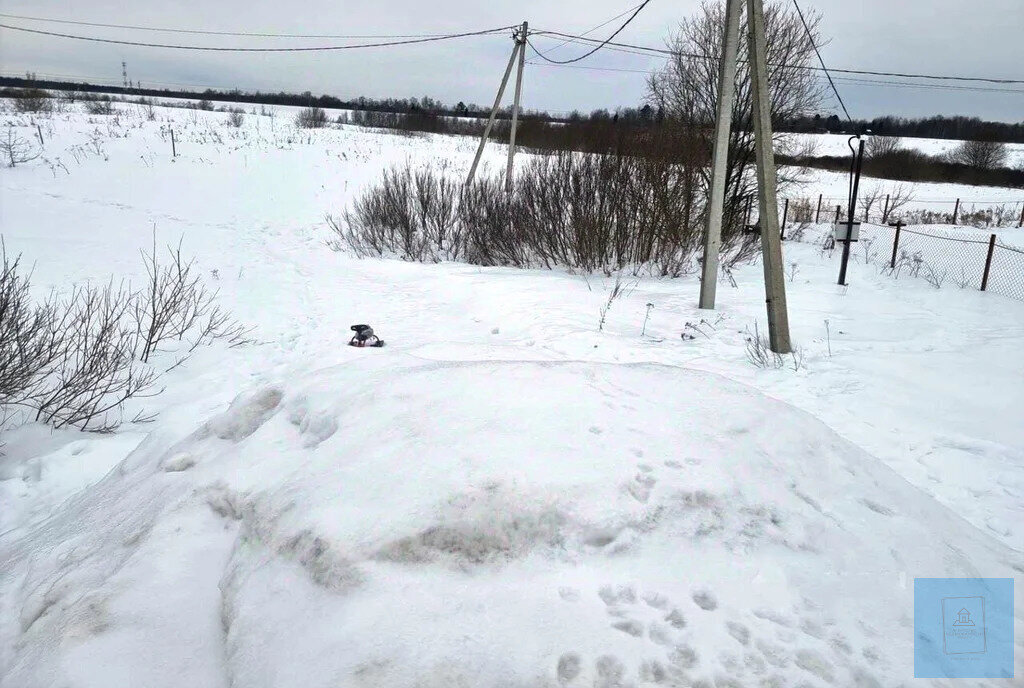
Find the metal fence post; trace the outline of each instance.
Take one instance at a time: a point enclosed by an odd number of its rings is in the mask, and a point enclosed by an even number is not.
[[[752,197],[748,197],[747,205],[745,212],[745,226],[749,226],[750,224],[752,209]]]
[[[780,232],[780,240],[784,240],[785,236],[785,232],[786,224],[788,213],[789,199],[787,198],[784,203],[784,210]]]
[[[820,215],[823,196],[822,194],[819,194],[819,200],[818,198],[817,208],[815,216],[815,224],[818,224],[820,221]],[[1024,218],[1024,210],[1022,210],[1022,218]]]
[[[882,224],[887,224],[887,221],[889,209],[890,195],[886,194],[885,202],[883,210]]]
[[[897,256],[897,253],[902,225],[902,221],[897,221],[895,225],[895,233],[890,264],[890,268],[894,269]]]
[[[833,224],[838,224],[839,219],[840,217],[841,209],[841,205],[837,204],[834,222]]]
[[[987,255],[982,279],[981,288],[982,291],[986,291],[990,272],[991,266],[996,240],[996,235],[991,233],[990,237]]]
[[[173,129],[170,130],[170,135],[172,146],[172,157],[176,157],[176,150],[175,139]]]
[[[960,199],[957,197],[956,201],[952,220],[952,224],[955,225],[957,224],[958,214],[960,203]]]
[[[1024,203],[1022,203],[1021,215],[1017,226],[1019,228],[1024,227]]]

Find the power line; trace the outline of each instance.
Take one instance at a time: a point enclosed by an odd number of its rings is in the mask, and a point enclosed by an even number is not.
[[[641,4],[631,7],[623,12],[580,34],[582,37],[595,31],[641,7],[642,3]],[[567,40],[563,40],[562,42],[544,52],[548,54],[571,42]],[[534,65],[539,63],[530,63]]]
[[[644,0],[633,12],[627,20],[615,31],[606,39],[600,43],[591,50],[578,57],[567,60],[553,60],[537,50],[527,38],[527,42],[537,55],[544,60],[553,64],[568,64],[580,61],[595,53],[610,42],[616,36],[628,26],[645,7],[649,4],[651,0]]]
[[[963,91],[972,92],[987,92],[1017,94],[1024,95],[1024,89],[1014,89],[994,88],[978,86],[961,86],[946,84],[939,84],[921,83],[906,81],[878,80],[836,76],[832,78],[837,82],[848,83],[855,86],[874,86]],[[564,68],[602,72],[632,73],[639,74],[650,74],[653,70],[615,67],[603,67],[584,65],[562,65],[528,60],[527,64],[534,66]]]
[[[850,69],[833,67],[828,70],[833,73],[838,73],[858,75],[957,81],[979,82],[997,84],[1024,84],[1024,79],[1012,79],[947,75]],[[719,60],[718,56],[693,53],[686,53],[663,48],[607,41],[602,46],[611,49],[619,48],[619,52],[633,53],[647,56],[654,55],[670,57],[676,56],[710,60]],[[592,45],[599,41],[584,36],[548,30],[531,31],[531,35],[548,36],[571,39],[571,41],[586,45]],[[788,64],[771,63],[767,66],[803,69],[813,71],[823,71],[821,67]]]
[[[421,38],[338,46],[292,47],[260,48],[236,47],[216,47],[170,44],[162,44],[90,37],[18,27],[0,23],[0,28],[42,35],[100,43],[156,48],[183,50],[223,52],[258,52],[262,53],[277,52],[302,52],[335,51],[425,43],[474,36],[489,35],[503,32],[516,27],[507,26],[478,31],[441,35]]]
[[[830,86],[849,122],[852,123],[852,119],[838,90],[826,66],[803,14],[796,0],[793,0],[793,2],[805,31],[806,35],[816,54]],[[847,254],[844,253],[844,260]]]
[[[394,34],[390,35],[376,34],[347,35],[325,34],[275,33],[232,31],[222,31],[157,27],[57,19],[4,13],[0,13],[0,17],[41,22],[71,25],[169,33],[204,35],[280,38],[352,39],[383,39],[418,38],[437,37],[445,34]]]

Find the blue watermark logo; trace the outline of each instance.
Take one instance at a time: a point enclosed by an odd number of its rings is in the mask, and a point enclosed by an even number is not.
[[[914,586],[914,654],[916,678],[1012,678],[1014,669],[1013,578],[960,579],[940,578],[916,578]]]

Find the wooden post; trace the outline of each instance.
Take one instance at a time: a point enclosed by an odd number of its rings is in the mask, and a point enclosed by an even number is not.
[[[889,209],[890,195],[887,193],[883,210],[882,224],[887,224],[887,221]]]
[[[902,222],[898,220],[895,226],[895,233],[890,264],[890,268],[894,269],[897,256],[897,253],[902,225]]]
[[[991,233],[990,237],[986,260],[981,285],[981,290],[986,291],[990,273],[991,266],[996,240],[996,235]]]
[[[1018,224],[1018,228],[1021,228],[1024,224],[1024,203],[1022,203],[1021,215]]]
[[[748,42],[748,64],[751,80],[751,95],[755,158],[758,189],[762,257],[769,338],[769,347],[777,354],[791,353],[792,349],[789,326],[782,251],[778,225],[777,186],[776,166],[774,156],[763,0],[747,0]]]
[[[44,140],[43,135],[41,130],[41,126],[37,123],[37,127],[38,139],[39,137],[41,147],[44,146]]]
[[[477,149],[475,157],[465,183],[468,186],[472,181],[486,142],[497,114],[502,97],[518,53],[523,47],[517,42],[514,47],[495,99],[489,118]]]
[[[528,22],[524,21],[521,28],[521,33],[516,39],[516,43],[519,47],[519,56],[512,114],[506,175],[506,192],[511,193],[513,186],[513,165],[515,152],[517,124],[519,112],[525,57],[525,46],[528,34]]]
[[[780,230],[780,240],[784,240],[785,236],[784,236],[788,214],[789,199],[788,198],[784,200],[784,209],[781,227]]]
[[[752,207],[752,197],[748,199],[746,206],[744,225],[748,227],[751,223]]]
[[[961,199],[957,198],[953,215],[952,222],[953,226],[957,224],[958,214],[960,204],[960,200]]]
[[[172,145],[172,157],[176,157],[176,150],[175,139],[173,129],[171,129],[170,132],[171,141]]]
[[[815,216],[815,224],[818,224],[820,220],[821,204],[822,206],[823,195],[819,193],[819,200],[818,198],[817,208]]]
[[[836,211],[834,221],[834,225],[838,224],[841,212],[841,205],[837,204],[836,209]]]
[[[699,308],[708,309],[715,307],[721,237],[723,218],[729,140],[732,121],[732,110],[735,97],[735,83],[740,35],[739,25],[741,10],[741,0],[726,0],[726,20],[723,27],[723,55],[719,65],[718,98],[716,105],[715,135],[712,152],[711,179],[706,215],[699,303]]]

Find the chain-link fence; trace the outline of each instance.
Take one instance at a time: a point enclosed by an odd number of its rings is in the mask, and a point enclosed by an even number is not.
[[[900,220],[906,225],[946,224],[984,228],[1003,228],[1024,227],[1024,200],[974,200],[926,198],[920,199],[904,188],[896,188],[887,193],[874,189],[860,195],[857,205],[857,220],[865,222],[892,223]],[[779,198],[780,213],[787,211],[788,220],[800,222],[834,222],[836,217],[846,219],[848,199],[820,194]]]
[[[936,287],[953,284],[961,288],[970,288],[993,292],[1012,298],[1024,300],[1024,248],[1008,244],[993,233],[986,240],[975,233],[952,230],[933,231],[899,225],[861,224],[860,250],[884,262],[895,276],[904,275],[924,279]]]

